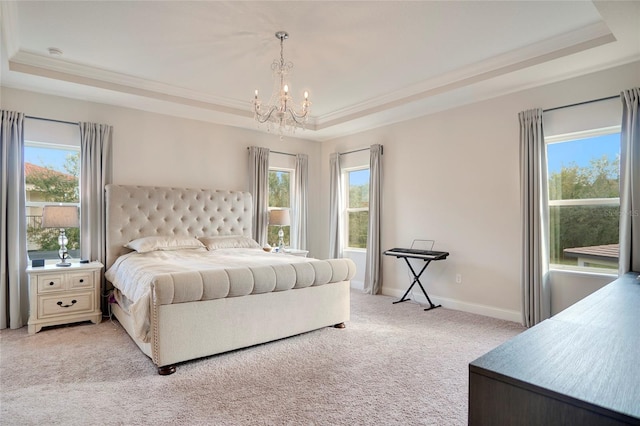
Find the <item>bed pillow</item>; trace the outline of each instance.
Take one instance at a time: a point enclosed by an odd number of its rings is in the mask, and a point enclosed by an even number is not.
[[[144,237],[133,240],[124,246],[140,253],[144,253],[159,250],[177,250],[188,249],[205,248],[204,244],[197,239],[192,237],[182,237],[160,236],[152,236],[148,237]]]
[[[208,250],[213,250],[227,248],[262,248],[256,241],[249,237],[236,235],[234,236],[226,236],[204,237],[200,237],[199,240],[205,245]]]

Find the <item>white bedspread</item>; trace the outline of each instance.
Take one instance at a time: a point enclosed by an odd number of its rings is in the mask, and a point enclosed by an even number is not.
[[[260,249],[248,249],[235,248],[217,250],[195,249],[141,253],[133,252],[119,257],[104,275],[130,302],[129,311],[132,315],[136,337],[146,342],[150,341],[150,311],[152,303],[158,305],[250,295],[274,291],[280,291],[349,280],[355,275],[355,265],[348,259],[321,260],[282,254],[267,253]]]

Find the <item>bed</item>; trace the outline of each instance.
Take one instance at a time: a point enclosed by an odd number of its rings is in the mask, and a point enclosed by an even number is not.
[[[112,293],[109,302],[111,311],[143,353],[150,357],[161,375],[174,373],[178,363],[264,343],[330,326],[343,327],[350,314],[350,279],[355,275],[355,265],[350,259],[333,259],[323,260],[266,252],[251,238],[252,198],[248,192],[119,185],[106,186],[106,278]]]

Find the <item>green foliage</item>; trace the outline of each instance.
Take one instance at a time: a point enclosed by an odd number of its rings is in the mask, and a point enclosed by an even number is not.
[[[368,208],[369,204],[369,183],[359,185],[350,185],[349,190],[349,208]]]
[[[27,235],[29,236],[29,240],[36,244],[40,247],[39,250],[44,251],[57,251],[59,247],[58,239],[59,235],[59,229],[47,228],[42,228],[39,226],[27,226]],[[68,241],[67,248],[69,250],[74,250],[79,249],[79,228],[69,228],[65,230]]]
[[[599,205],[583,206],[550,206],[550,258],[552,263],[576,264],[576,260],[564,257],[563,250],[567,248],[584,247],[619,243],[619,223],[620,207]],[[560,172],[551,174],[549,178],[549,192],[550,200],[584,199],[595,198],[619,198],[619,158],[611,161],[605,155],[603,157],[591,160],[590,165],[586,167],[579,167],[574,163],[561,169]]]
[[[585,247],[619,243],[619,206],[552,206],[550,210],[550,227],[551,231],[550,252],[551,263],[575,263],[575,259],[565,258],[563,250],[567,248]]]
[[[563,167],[560,172],[551,174],[549,178],[549,194],[550,200],[598,198],[615,198],[619,196],[619,158],[609,161],[606,155],[600,158],[592,159],[589,166],[585,167],[580,167],[573,163],[569,166]]]
[[[367,241],[369,214],[368,210],[364,210],[360,211],[356,210],[347,212],[348,220],[348,239],[347,245],[351,248],[359,248],[366,249]],[[369,182],[358,185],[351,183],[352,173],[363,174],[368,175],[369,171],[368,169],[353,171],[349,175],[350,181],[349,188],[348,209],[368,209],[369,205]]]
[[[349,224],[348,247],[367,249],[367,235],[369,231],[369,210],[355,211],[348,212],[349,220]],[[361,185],[349,185],[349,208],[356,209],[369,207],[369,182]]]
[[[369,211],[358,211],[356,212],[348,212],[348,218],[349,222],[348,227],[349,231],[348,240],[348,246],[352,248],[361,248],[366,249],[367,243],[369,213]]]
[[[68,174],[61,173],[55,170],[51,166],[47,166],[30,174],[27,178],[25,182],[34,186],[34,191],[40,192],[44,197],[44,201],[78,203],[79,201],[79,188],[78,184],[79,172],[79,154],[69,154],[66,158],[64,168]]]
[[[67,174],[56,171],[52,166],[46,166],[31,173],[27,176],[25,183],[33,186],[32,191],[40,193],[46,202],[79,203],[79,179],[80,165],[79,152],[67,155],[63,167]],[[41,251],[57,251],[59,247],[58,239],[59,229],[42,228],[39,220],[35,223],[31,223],[27,228],[28,239],[39,246]],[[68,241],[67,248],[70,250],[79,248],[79,228],[70,228],[65,230]]]
[[[277,171],[271,170],[269,173],[269,207],[290,207],[290,172],[282,171]]]
[[[287,171],[271,170],[269,172],[269,207],[273,207],[290,208],[290,179],[291,173]],[[278,246],[278,234],[280,227],[278,226],[268,226],[267,235],[267,242],[273,247]],[[290,246],[290,226],[282,227],[284,234],[283,238],[285,246]]]

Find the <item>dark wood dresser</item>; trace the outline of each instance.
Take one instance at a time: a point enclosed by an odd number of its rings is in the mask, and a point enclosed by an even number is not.
[[[616,425],[627,424],[640,425],[640,281],[637,273],[628,273],[553,317],[533,327],[469,364],[469,425]]]

